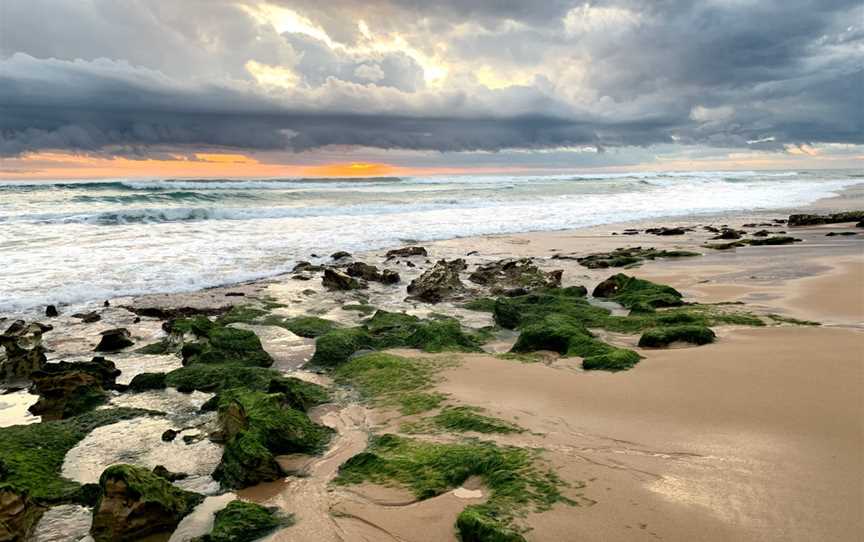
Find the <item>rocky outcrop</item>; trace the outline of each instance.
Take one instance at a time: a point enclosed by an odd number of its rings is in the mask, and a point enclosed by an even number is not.
[[[457,296],[465,291],[465,287],[458,274],[468,268],[463,258],[450,261],[441,259],[432,268],[426,271],[419,277],[413,280],[409,285],[407,291],[411,298],[430,303],[437,303]]]
[[[718,235],[711,238],[714,240],[736,240],[741,238],[746,232],[742,230],[737,230],[730,228],[725,228],[720,231]]]
[[[105,391],[116,387],[116,379],[120,372],[112,362],[96,356],[89,362],[70,363],[66,362],[47,364],[39,371],[32,373],[33,389],[39,396],[39,400],[28,409],[34,414],[41,415],[44,421],[66,419],[82,413],[104,403],[107,397]]]
[[[34,502],[26,492],[20,491],[0,483],[0,542],[22,542],[30,539],[30,534],[45,510]]]
[[[84,323],[94,323],[101,320],[101,315],[94,311],[87,311],[89,312],[79,313],[73,314],[72,317],[80,319]]]
[[[645,230],[646,233],[652,234],[660,236],[683,235],[690,230],[685,228],[679,227],[667,227],[663,227],[651,228]]]
[[[131,339],[131,333],[125,328],[116,328],[101,332],[101,340],[94,350],[100,352],[116,352],[135,344]]]
[[[426,249],[421,246],[410,246],[391,250],[386,253],[387,260],[399,257],[404,257],[419,256],[426,257],[428,254]]]
[[[59,316],[59,313],[56,306],[54,305],[48,305],[46,308],[45,312],[45,316],[50,318]]]
[[[389,269],[379,270],[376,266],[360,262],[354,262],[346,267],[345,271],[349,276],[362,279],[369,281],[380,282],[386,284],[396,284],[401,280],[398,273]]]
[[[203,499],[202,495],[182,490],[174,486],[167,480],[144,468],[128,465],[115,465],[106,469],[101,476],[99,482],[101,493],[93,513],[93,519],[90,532],[96,542],[120,542],[138,540],[151,535],[173,531],[182,519],[192,511]]]
[[[847,212],[835,213],[827,215],[801,214],[794,214],[789,216],[788,225],[793,227],[850,222],[855,222],[864,221],[864,211],[849,211]]]
[[[367,286],[364,281],[359,280],[347,274],[332,268],[327,268],[324,272],[322,283],[324,287],[330,290],[348,290],[365,289]]]
[[[479,266],[469,277],[469,281],[489,287],[493,294],[503,294],[509,291],[518,289],[524,293],[538,289],[560,287],[563,270],[556,270],[549,272],[544,272],[529,257],[520,259],[505,259]]]
[[[129,384],[129,390],[133,392],[138,392],[152,390],[164,389],[166,386],[166,377],[165,373],[142,373],[135,376]]]
[[[351,257],[350,253],[346,251],[338,251],[332,254],[331,253],[331,258],[335,261],[343,259],[346,259]]]
[[[53,327],[37,323],[27,323],[21,319],[13,323],[0,337],[0,344],[3,348],[3,352],[0,356],[0,382],[7,381],[28,380],[32,372],[36,371],[42,368],[46,362],[45,349],[42,343],[42,334]]]

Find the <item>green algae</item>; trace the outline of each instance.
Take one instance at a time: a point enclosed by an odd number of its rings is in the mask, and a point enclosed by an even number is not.
[[[68,451],[76,445],[95,428],[125,420],[154,413],[143,409],[114,408],[95,410],[70,419],[0,428],[0,483],[16,490],[27,492],[36,502],[53,504],[66,502],[92,505],[93,493],[76,482],[63,478],[60,474],[64,459]]]
[[[377,310],[374,306],[366,304],[347,304],[342,306],[342,310],[349,311],[355,311],[360,313],[364,315],[368,315],[372,314]]]
[[[220,393],[219,408],[219,418],[227,438],[222,459],[213,476],[226,487],[235,488],[247,487],[263,481],[275,480],[281,476],[281,471],[275,459],[276,455],[291,453],[319,453],[331,438],[332,430],[311,421],[305,412],[293,408],[283,394],[239,389],[233,389]]]
[[[129,384],[129,390],[135,392],[163,389],[167,387],[165,373],[142,373],[135,376]]]
[[[702,345],[714,342],[716,335],[710,328],[704,326],[692,324],[682,324],[652,328],[645,331],[640,338],[638,345],[641,347],[664,347],[674,342],[685,342],[697,345]]]
[[[316,351],[311,361],[315,365],[334,367],[344,363],[356,352],[363,350],[377,350],[393,348],[414,348],[429,352],[442,352],[449,351],[478,352],[484,336],[475,332],[466,332],[456,319],[444,315],[424,320],[412,315],[379,310],[362,325],[357,327],[335,329],[319,337],[316,343]]]
[[[572,503],[560,491],[567,484],[543,464],[537,451],[476,440],[453,443],[435,443],[388,434],[371,438],[368,450],[351,458],[340,467],[335,483],[345,485],[367,482],[386,485],[398,484],[409,488],[419,500],[430,498],[460,486],[471,476],[479,477],[490,494],[486,503],[466,508],[462,521],[457,521],[457,528],[465,530],[466,536],[491,536],[495,533],[520,533],[515,520],[527,513],[547,510],[557,503]],[[490,540],[495,538],[474,538],[474,540]],[[506,540],[521,540],[511,537]]]
[[[293,522],[293,516],[279,516],[272,510],[251,502],[242,501],[238,499],[230,502],[226,507],[216,513],[212,532],[199,538],[199,542],[250,542],[263,537],[277,528],[290,526]]]
[[[658,308],[682,306],[684,304],[682,294],[670,286],[660,284],[619,273],[600,283],[593,292],[593,297],[613,300],[624,307],[636,312],[652,312]]]
[[[621,247],[609,252],[594,253],[584,257],[576,258],[579,263],[585,267],[592,269],[601,269],[613,267],[626,267],[641,263],[645,260],[654,260],[660,258],[680,258],[701,256],[700,253],[682,250],[662,250],[654,248],[643,249],[642,247]]]
[[[456,433],[474,432],[488,434],[493,433],[506,434],[523,432],[524,429],[513,423],[483,414],[483,409],[471,406],[445,406],[441,411],[433,416],[416,421],[403,424],[401,431],[409,433],[415,433],[441,431],[446,431]]]
[[[223,389],[242,388],[265,390],[269,387],[271,381],[279,376],[278,372],[270,369],[257,367],[247,367],[229,364],[195,364],[176,369],[166,374],[166,386],[175,388],[179,391],[188,393],[194,391],[217,392]]]

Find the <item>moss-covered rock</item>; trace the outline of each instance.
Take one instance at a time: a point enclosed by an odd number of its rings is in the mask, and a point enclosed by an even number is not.
[[[208,330],[207,334],[198,342],[185,344],[181,351],[184,365],[199,363],[210,364],[233,364],[260,367],[269,367],[273,362],[272,358],[263,348],[257,335],[253,331],[222,326],[214,326]]]
[[[90,532],[96,542],[134,541],[154,534],[172,531],[184,516],[189,514],[203,499],[202,495],[177,488],[167,480],[154,474],[145,468],[129,465],[114,465],[107,468],[100,477],[101,494],[93,512],[93,519]]]
[[[267,392],[281,394],[288,405],[299,410],[306,411],[315,406],[326,403],[330,401],[330,395],[326,389],[319,385],[292,377],[277,376],[270,381]]]
[[[715,333],[709,328],[704,326],[692,324],[679,325],[655,327],[645,331],[640,338],[638,345],[641,347],[663,347],[675,342],[685,342],[697,345],[701,345],[710,343],[714,341],[716,337]]]
[[[237,387],[260,390],[267,390],[272,380],[280,375],[275,370],[258,367],[248,367],[229,364],[195,364],[176,369],[166,374],[165,384],[187,394],[193,391],[214,392]]]
[[[302,337],[312,338],[318,337],[338,327],[338,323],[318,317],[310,316],[300,316],[283,320],[280,325],[295,334]]]
[[[594,290],[592,296],[599,298],[605,298],[613,300],[625,307],[634,311],[651,312],[657,308],[666,307],[674,307],[683,305],[682,294],[670,286],[658,284],[619,273],[600,283]]]
[[[316,350],[311,360],[311,364],[327,367],[335,367],[347,361],[355,352],[372,348],[372,338],[363,327],[356,328],[335,329],[318,338],[316,342]]]
[[[150,412],[140,409],[117,408],[95,410],[70,419],[0,428],[0,483],[19,492],[25,492],[38,504],[57,504],[66,502],[92,505],[87,491],[83,491],[81,485],[60,475],[61,468],[67,452],[76,445],[93,429],[120,421],[149,414]]]
[[[329,440],[333,430],[313,423],[304,412],[290,407],[286,396],[233,388],[220,395],[219,418],[226,444],[221,462],[213,476],[227,487],[234,488],[246,487],[253,484],[276,479],[283,474],[275,459],[276,455],[290,453],[317,453]]]
[[[216,513],[212,532],[200,538],[200,542],[250,542],[263,537],[277,528],[291,523],[291,518],[281,517],[272,510],[254,503],[238,500],[233,500],[224,508]]]
[[[802,226],[839,223],[850,222],[856,222],[864,220],[864,211],[849,211],[825,215],[803,214],[793,214],[788,217],[788,225],[793,227]]]
[[[130,383],[128,389],[134,392],[138,392],[150,390],[157,390],[166,388],[167,386],[165,373],[142,373],[135,376]]]
[[[575,258],[579,263],[584,266],[591,269],[601,269],[613,267],[624,267],[636,264],[646,260],[654,260],[660,258],[679,258],[700,256],[700,254],[695,252],[680,250],[661,250],[653,248],[631,247],[622,247],[609,252],[592,253],[587,256]]]

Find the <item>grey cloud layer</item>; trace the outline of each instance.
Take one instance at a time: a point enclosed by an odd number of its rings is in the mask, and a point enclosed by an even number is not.
[[[0,0],[0,156],[55,149],[100,153],[145,154],[170,147],[309,150],[330,145],[358,145],[388,149],[455,151],[551,148],[588,145],[602,147],[683,143],[736,148],[780,148],[785,144],[821,142],[864,143],[864,27],[864,9],[859,2],[793,0],[748,2],[621,1],[596,3],[485,1],[422,3],[417,1],[357,2],[277,2],[297,11],[346,46],[334,48],[307,34],[283,33],[253,17],[240,2],[192,0],[188,2]],[[436,44],[444,43],[450,75],[440,86],[427,86],[418,59],[400,50],[370,51],[352,46],[362,42],[357,23],[362,18],[373,32],[399,32],[413,48],[432,55]],[[288,66],[299,79],[294,89],[273,89],[260,86],[245,67],[249,59],[270,66]],[[490,91],[474,76],[478,66],[498,67],[502,73],[536,74],[514,86]]]

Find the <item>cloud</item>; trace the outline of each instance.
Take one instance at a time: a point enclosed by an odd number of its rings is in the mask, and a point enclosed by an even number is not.
[[[864,65],[864,6],[852,1],[768,0],[757,2],[612,0],[595,2],[445,1],[274,1],[275,9],[251,0],[193,0],[183,3],[131,0],[122,6],[106,0],[7,0],[0,23],[0,157],[50,150],[131,156],[218,149],[311,151],[336,145],[456,153],[554,149],[587,146],[601,149],[672,144],[779,151],[813,143],[864,144]]]

